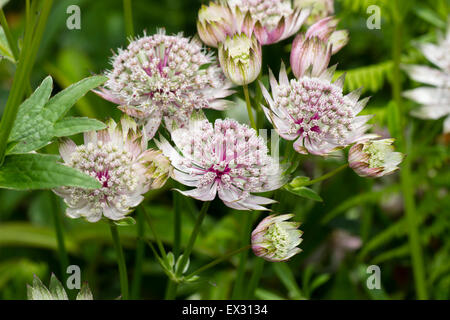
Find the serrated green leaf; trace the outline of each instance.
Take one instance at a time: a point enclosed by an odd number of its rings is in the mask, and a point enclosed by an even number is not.
[[[54,123],[63,117],[76,102],[88,92],[93,89],[104,83],[108,78],[104,76],[91,76],[93,77],[86,78],[70,86],[59,93],[50,99],[47,104],[43,112],[44,118]]]
[[[54,129],[53,135],[56,137],[64,137],[73,135],[79,133],[90,131],[102,130],[107,126],[102,122],[97,120],[84,117],[68,117],[59,121],[55,124]]]
[[[305,187],[292,188],[291,186],[287,185],[283,188],[285,189],[291,193],[296,195],[302,197],[312,200],[322,202],[323,200],[317,193],[317,192],[312,189]]]
[[[35,90],[33,94],[20,105],[14,125],[8,140],[9,142],[21,140],[30,135],[36,131],[36,124],[43,120],[47,123],[52,123],[44,120],[40,114],[45,105],[50,97],[53,86],[52,77],[46,77],[39,87]]]
[[[68,167],[56,162],[59,157],[53,155],[33,154],[22,154],[7,156],[3,165],[0,169],[0,187],[4,188],[20,190],[49,189],[64,186],[81,187],[91,189],[99,188],[101,185],[97,180],[73,168]]]

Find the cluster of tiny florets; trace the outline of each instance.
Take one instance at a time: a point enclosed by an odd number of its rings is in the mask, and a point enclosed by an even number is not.
[[[217,119],[214,126],[206,120],[197,120],[192,122],[189,128],[175,130],[172,134],[172,138],[178,150],[174,148],[165,139],[158,145],[165,155],[169,157],[174,167],[174,179],[184,184],[196,188],[188,191],[181,191],[186,195],[204,201],[210,201],[214,199],[217,193],[227,206],[240,210],[266,210],[262,205],[272,203],[271,199],[251,195],[252,192],[263,192],[277,189],[283,185],[281,169],[276,161],[268,154],[268,150],[263,138],[258,136],[255,130],[230,119]]]
[[[240,11],[245,12],[249,11],[253,20],[261,22],[263,26],[269,29],[275,28],[278,24],[281,18],[290,16],[293,12],[292,6],[290,0],[229,0],[229,4],[233,7],[234,6],[238,7]]]
[[[114,202],[115,206],[123,210],[127,210],[129,206],[127,194],[135,192],[138,185],[139,176],[135,166],[131,165],[134,159],[131,153],[125,150],[119,148],[111,142],[104,145],[102,141],[98,141],[97,144],[91,143],[79,146],[76,149],[67,165],[71,167],[76,168],[98,180],[103,185],[100,189],[90,190],[79,188],[70,188],[71,196],[67,203],[69,207],[77,207],[82,203],[89,202],[92,204],[90,209],[91,213],[96,215],[101,214],[109,203]]]
[[[200,122],[197,130],[191,131],[191,136],[185,136],[181,143],[178,145],[185,157],[180,164],[190,169],[190,174],[198,174],[198,167],[202,168],[202,172],[197,187],[201,188],[212,184],[216,181],[220,183],[224,189],[233,186],[248,192],[264,189],[269,182],[268,179],[269,174],[268,170],[272,170],[273,159],[267,154],[268,150],[262,138],[257,136],[254,130],[245,125],[242,125],[233,120],[226,120],[216,120],[215,124],[213,129],[209,122],[205,121]]]
[[[341,145],[345,145],[347,136],[352,130],[352,121],[355,115],[349,101],[342,94],[342,89],[332,84],[317,78],[312,78],[304,77],[298,80],[290,80],[290,86],[280,85],[277,93],[273,98],[277,107],[284,108],[290,115],[290,123],[289,134],[298,134],[317,142],[327,139],[331,139],[335,143]]]
[[[113,69],[106,74],[109,80],[105,84],[110,100],[117,100],[122,106],[122,110],[133,116],[140,115],[141,119],[155,111],[162,116],[175,120],[178,124],[187,122],[194,109],[213,108],[212,103],[217,98],[222,98],[232,92],[222,92],[231,86],[225,78],[212,53],[206,53],[198,41],[181,36],[183,35],[170,36],[162,32],[151,36],[145,36],[130,43],[126,50],[121,50],[113,59],[112,63]]]
[[[290,249],[290,238],[288,232],[284,229],[283,229],[279,223],[274,223],[268,228],[267,232],[264,236],[266,240],[270,243],[270,247],[266,250],[276,252],[276,256],[283,257],[287,254]]]

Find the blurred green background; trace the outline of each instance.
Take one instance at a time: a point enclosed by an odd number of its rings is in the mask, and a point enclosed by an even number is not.
[[[272,209],[281,213],[293,212],[302,224],[303,235],[302,252],[286,264],[266,264],[256,297],[262,299],[410,299],[416,297],[402,196],[398,174],[375,180],[362,179],[347,168],[331,179],[313,187],[325,201],[317,202],[283,192],[272,195],[280,202]],[[33,90],[48,73],[55,79],[55,92],[92,74],[98,74],[108,68],[112,51],[127,45],[124,23],[122,1],[57,0],[52,10],[31,79]],[[450,299],[450,257],[449,136],[442,135],[442,120],[432,121],[418,120],[404,115],[407,119],[407,138],[412,147],[407,155],[412,163],[412,178],[420,240],[423,250],[428,298]],[[26,299],[26,283],[31,283],[34,273],[47,283],[52,271],[62,280],[51,211],[58,210],[62,215],[63,205],[49,191],[19,192],[0,189],[0,299]],[[341,19],[340,28],[350,30],[350,43],[332,59],[332,64],[337,63],[339,72],[347,71],[346,92],[364,86],[363,96],[373,96],[364,113],[376,114],[372,122],[376,132],[388,136],[392,109],[396,107],[392,97],[393,19],[383,6],[386,1],[353,0],[336,0],[335,5],[336,16]],[[101,223],[93,224],[63,217],[66,241],[71,263],[81,266],[83,281],[88,281],[96,299],[114,299],[120,291],[115,255],[107,224]],[[402,63],[428,64],[417,48],[417,42],[436,42],[437,32],[445,32],[449,0],[398,1],[406,15],[402,30]],[[202,1],[188,0],[133,0],[134,27],[137,35],[150,34],[164,26],[169,34],[181,32],[191,37],[196,34],[196,16]],[[237,239],[242,230],[242,212],[231,211],[219,201],[214,201],[196,244],[191,264],[192,270],[223,254],[240,246]],[[235,257],[205,273],[199,283],[182,286],[178,296],[187,298],[229,299],[239,259]],[[173,182],[169,182],[164,188],[150,193],[146,202],[147,211],[152,215],[158,232],[169,247],[173,237]],[[166,278],[149,249],[145,248],[142,282],[132,284],[134,298],[156,299],[164,296]],[[118,119],[121,113],[111,104],[90,93],[72,109],[71,113],[106,120],[109,116]],[[297,175],[317,177],[347,161],[341,157],[324,158],[309,156],[302,158]],[[264,47],[264,64],[277,72],[282,60],[288,63],[291,38],[278,44]],[[24,1],[13,0],[4,9],[15,38],[22,38],[24,23]],[[136,240],[136,227],[120,227],[130,279],[133,283]],[[0,113],[5,105],[15,68],[6,58],[0,61]],[[198,210],[198,202],[183,197],[183,244],[187,241]],[[382,290],[368,290],[366,284],[366,267],[373,264],[380,266]],[[381,30],[369,30],[366,26],[368,5],[376,3],[381,7]],[[73,3],[81,7],[81,30],[67,30],[67,7]],[[402,73],[403,88],[419,86]],[[247,266],[249,273],[257,259],[250,253]],[[57,153],[57,143],[46,147],[45,152]],[[210,118],[224,116],[221,112],[207,112]],[[266,213],[253,213],[256,224]],[[413,103],[403,99],[407,110],[417,106]],[[231,114],[238,117],[242,112],[234,109]],[[147,229],[146,237],[151,238]]]

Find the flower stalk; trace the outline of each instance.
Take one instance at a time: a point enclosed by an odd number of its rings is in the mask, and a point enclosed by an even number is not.
[[[128,295],[128,281],[127,270],[123,252],[117,227],[113,222],[110,222],[110,229],[114,246],[116,251],[119,271],[121,290],[123,300],[128,300],[129,296]]]

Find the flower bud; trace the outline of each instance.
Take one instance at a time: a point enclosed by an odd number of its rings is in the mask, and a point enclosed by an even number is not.
[[[228,35],[232,35],[237,31],[234,23],[232,23],[234,18],[229,6],[222,5],[214,2],[210,2],[209,5],[202,5],[202,6],[198,13],[197,27],[198,33],[202,41],[207,45],[217,48],[219,43],[224,41]]]
[[[309,68],[310,73],[309,76],[314,77],[318,77],[322,72],[326,70],[330,61],[332,49],[328,44],[317,37],[307,38],[305,41],[305,37],[300,33],[295,39],[292,48],[290,59],[292,70],[296,78],[301,78]]]
[[[234,83],[238,85],[245,85],[254,81],[258,76],[261,70],[262,64],[262,52],[261,45],[254,35],[248,36],[243,33],[239,34],[236,34],[232,37],[227,37],[225,41],[219,44],[219,60],[224,74]]]
[[[291,222],[285,221],[295,216],[291,214],[278,215],[280,216],[271,215],[262,220],[260,223],[252,233],[251,241],[253,253],[258,256],[268,261],[275,262],[281,262],[287,260],[303,250],[297,247],[302,241],[301,237],[303,233],[302,231],[298,230],[300,224],[296,222]]]
[[[306,33],[306,39],[316,37],[325,42],[332,47],[332,54],[334,55],[339,51],[348,43],[349,37],[347,30],[340,30],[336,31],[339,20],[332,17],[327,17],[317,22],[310,27]]]
[[[395,139],[383,139],[381,140],[371,140],[358,143],[350,148],[348,160],[350,166],[360,177],[379,177],[393,173],[396,170],[403,159],[403,154],[399,152],[394,152],[394,148],[392,145]]]

